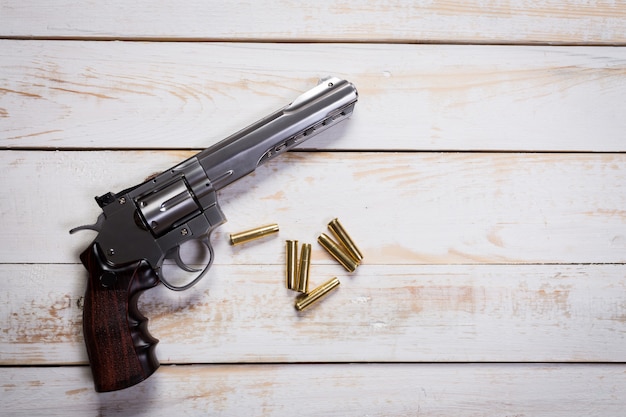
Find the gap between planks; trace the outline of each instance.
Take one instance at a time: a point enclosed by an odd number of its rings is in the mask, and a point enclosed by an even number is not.
[[[0,40],[15,41],[65,41],[72,42],[76,41],[95,42],[125,42],[148,43],[208,43],[239,44],[243,43],[256,44],[332,44],[361,45],[365,44],[380,45],[425,45],[470,46],[522,46],[585,47],[621,47],[626,46],[626,41],[607,42],[591,41],[587,42],[581,41],[550,41],[480,40],[430,39],[421,39],[417,40],[403,39],[369,39],[357,40],[349,38],[322,39],[318,38],[299,38],[289,39],[268,37],[264,38],[225,38],[203,37],[186,37],[174,38],[149,36],[145,37],[133,36],[129,37],[119,36],[37,36],[5,35],[0,36]]]

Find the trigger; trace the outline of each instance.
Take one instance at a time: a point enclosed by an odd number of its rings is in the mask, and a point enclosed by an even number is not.
[[[194,268],[186,264],[182,259],[180,253],[180,246],[177,246],[175,250],[172,255],[172,257],[176,263],[178,267],[188,272],[198,272],[202,270],[198,268]]]
[[[184,263],[180,256],[180,246],[177,246],[175,250],[172,250],[168,257],[174,259],[179,267],[184,270],[190,272],[200,272],[192,281],[185,285],[180,286],[174,285],[167,280],[165,276],[161,273],[160,279],[163,284],[168,288],[175,291],[183,291],[195,285],[208,271],[212,265],[214,258],[214,251],[210,243],[210,232],[202,239],[200,241],[208,250],[210,258],[208,262],[203,269],[194,269]]]

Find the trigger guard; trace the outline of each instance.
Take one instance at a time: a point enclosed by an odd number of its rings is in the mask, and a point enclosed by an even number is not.
[[[176,263],[179,268],[187,272],[198,272],[202,270],[198,268],[194,268],[186,264],[182,259],[180,255],[180,246],[179,247],[178,245],[174,251],[172,256]]]
[[[214,251],[210,243],[210,234],[203,239],[199,239],[207,248],[210,256],[209,260],[207,264],[202,270],[198,269],[191,268],[183,263],[184,267],[177,263],[179,261],[174,258],[178,266],[182,269],[189,272],[195,272],[200,271],[197,277],[187,284],[182,286],[177,286],[170,283],[164,276],[162,266],[160,269],[160,280],[164,286],[171,290],[176,291],[183,291],[188,289],[197,284],[204,276],[208,271],[212,265],[214,258]],[[177,254],[180,249],[179,245],[176,250]],[[177,257],[180,259],[180,256]]]

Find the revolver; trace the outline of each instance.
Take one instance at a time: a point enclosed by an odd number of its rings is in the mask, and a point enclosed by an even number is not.
[[[211,233],[226,220],[217,200],[217,191],[252,172],[260,165],[296,146],[316,134],[347,118],[352,112],[358,98],[357,90],[351,82],[335,77],[324,79],[315,87],[296,98],[293,102],[173,167],[142,183],[116,193],[109,192],[94,198],[102,210],[95,224],[73,228],[70,233],[87,229],[97,231],[95,239],[79,256],[88,273],[88,281],[84,299],[83,332],[96,392],[104,392],[127,388],[144,380],[154,373],[160,365],[154,351],[158,340],[150,335],[147,327],[148,319],[138,310],[137,301],[142,292],[161,284],[172,290],[181,291],[195,285],[211,267],[214,255],[210,240]],[[181,244],[196,240],[204,248],[208,259],[204,268],[197,269],[183,262],[180,252]],[[172,259],[182,271],[198,274],[183,285],[179,285],[164,275],[164,259]]]

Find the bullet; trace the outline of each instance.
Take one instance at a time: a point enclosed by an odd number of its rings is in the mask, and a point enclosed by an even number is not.
[[[286,240],[286,289],[296,290],[297,268],[297,261],[298,240]]]
[[[230,235],[230,241],[231,245],[236,245],[244,243],[261,238],[270,234],[277,233],[279,230],[278,224],[272,224],[263,226]]]
[[[296,302],[295,307],[298,311],[301,311],[315,303],[328,294],[334,289],[338,287],[340,284],[339,280],[335,277],[318,287],[313,290],[298,301]]]
[[[359,264],[343,249],[326,234],[322,233],[318,238],[318,242],[346,269],[350,272],[354,272]]]
[[[308,293],[308,282],[310,266],[311,250],[311,244],[305,244],[302,244],[297,278],[296,287],[297,292]]]
[[[362,254],[346,231],[345,230],[337,218],[336,218],[327,225],[332,233],[337,239],[345,248],[352,258],[359,263],[364,259]]]

